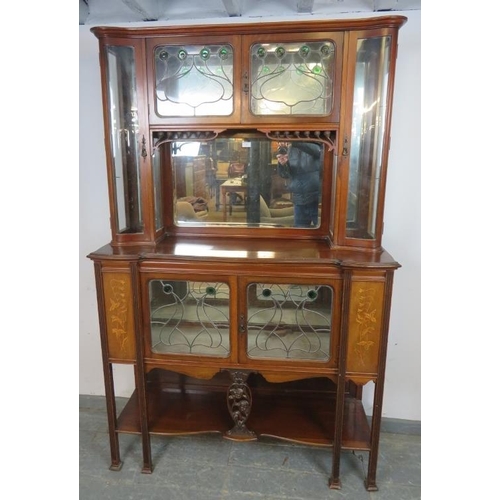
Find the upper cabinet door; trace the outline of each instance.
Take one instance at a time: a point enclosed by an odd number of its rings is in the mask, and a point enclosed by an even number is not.
[[[343,33],[319,33],[306,34],[252,35],[243,36],[243,87],[242,118],[245,123],[277,123],[302,124],[306,120],[316,123],[339,122],[341,74],[342,63]]]
[[[150,124],[173,124],[177,125],[202,123],[207,124],[235,124],[240,122],[241,66],[239,36],[222,36],[220,37],[186,37],[152,38],[147,41],[148,61],[148,83]]]
[[[349,82],[346,86],[346,102],[350,104],[350,109],[346,113],[341,161],[348,182],[344,184],[341,204],[345,214],[345,224],[341,229],[341,243],[352,246],[363,247],[379,247],[381,243],[385,189],[390,127],[391,108],[394,80],[397,43],[397,29],[392,29],[350,32],[349,49]]]
[[[314,123],[339,123],[343,38],[343,32],[329,33],[313,33],[199,37],[178,37],[152,38],[147,40],[148,69],[149,116],[151,125],[184,125],[197,124],[222,126],[272,124],[278,120],[282,124],[303,124],[304,119]]]

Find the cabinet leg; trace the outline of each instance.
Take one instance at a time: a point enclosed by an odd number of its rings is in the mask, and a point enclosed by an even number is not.
[[[117,471],[122,468],[122,463],[120,458],[119,443],[116,421],[116,407],[112,369],[112,363],[107,363],[104,372],[104,376],[108,425],[110,444],[111,463],[110,470]]]
[[[149,427],[147,406],[145,374],[143,372],[139,373],[140,369],[136,364],[135,366],[136,386],[138,394],[138,399],[140,415],[140,421],[143,455],[143,467],[141,472],[145,474],[150,474],[153,472]]]
[[[365,486],[368,491],[378,491],[376,480],[377,465],[379,448],[379,444],[382,410],[383,388],[383,382],[377,381],[375,385],[374,402],[371,429],[371,443],[369,455],[367,475],[365,482]]]
[[[246,383],[249,373],[247,372],[228,370],[232,379],[232,383],[229,387],[227,393],[227,403],[230,414],[235,424],[233,428],[225,433],[226,437],[237,440],[255,440],[256,436],[254,432],[249,430],[245,424],[251,412],[252,400],[252,396],[250,388]]]

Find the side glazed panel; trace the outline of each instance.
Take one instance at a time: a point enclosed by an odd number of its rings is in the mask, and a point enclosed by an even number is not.
[[[125,272],[103,272],[103,287],[109,357],[115,360],[131,361],[135,361],[135,340],[133,316],[133,308],[131,278],[130,274]]]
[[[373,281],[353,281],[351,292],[348,341],[347,368],[347,373],[378,373],[378,359],[381,333],[385,282]]]

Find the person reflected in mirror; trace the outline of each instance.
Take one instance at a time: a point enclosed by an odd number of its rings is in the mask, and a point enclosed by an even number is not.
[[[293,198],[294,214],[294,227],[307,228],[316,227],[318,223],[318,216],[321,186],[320,177],[320,172],[322,149],[320,145],[314,143],[300,142],[296,142],[286,146],[282,144],[279,145],[276,155],[278,163],[278,175],[285,179],[289,180],[289,188]]]

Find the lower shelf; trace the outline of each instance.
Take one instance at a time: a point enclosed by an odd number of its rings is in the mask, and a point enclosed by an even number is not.
[[[257,436],[265,436],[305,444],[321,446],[332,446],[335,416],[335,393],[313,395],[307,392],[290,393],[286,391],[280,392],[276,390],[255,391],[250,416],[246,423],[247,428],[253,431]],[[166,387],[159,384],[152,384],[148,386],[147,398],[150,433],[154,435],[182,435],[204,433],[224,433],[233,427],[234,423],[231,418],[226,401],[226,392],[219,389],[210,391],[207,387],[193,388],[182,388]],[[353,450],[370,450],[370,427],[361,401],[346,394],[345,398],[342,448]],[[135,391],[118,418],[118,432],[140,434],[138,395]]]

